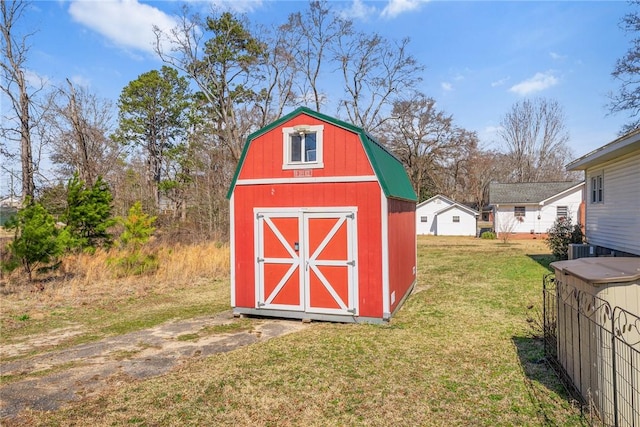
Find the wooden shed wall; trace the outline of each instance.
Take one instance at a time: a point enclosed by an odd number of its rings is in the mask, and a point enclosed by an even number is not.
[[[286,122],[281,126],[271,130],[253,140],[242,167],[239,179],[293,178],[295,173],[293,169],[283,170],[283,137],[282,128],[300,125],[324,125],[323,134],[323,168],[311,169],[312,177],[357,176],[370,176],[374,173],[363,147],[357,134],[309,116],[302,114]]]
[[[358,272],[359,315],[367,317],[382,317],[382,291],[381,210],[380,188],[378,182],[358,182],[352,183],[271,184],[261,185],[241,185],[236,187],[234,193],[234,213],[235,265],[235,299],[237,307],[255,307],[255,263],[256,257],[254,249],[254,208],[321,207],[357,206]]]
[[[395,292],[395,301],[390,300],[390,313],[394,311],[414,282],[416,277],[416,231],[415,202],[390,199],[388,203],[388,233],[389,267],[389,291],[390,295]]]

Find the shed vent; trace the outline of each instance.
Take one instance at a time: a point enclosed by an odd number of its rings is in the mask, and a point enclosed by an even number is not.
[[[588,257],[592,257],[596,256],[595,252],[595,248],[593,245],[585,244],[569,244],[568,251],[568,259],[570,260]]]

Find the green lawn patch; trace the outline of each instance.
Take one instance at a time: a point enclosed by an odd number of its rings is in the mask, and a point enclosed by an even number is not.
[[[540,360],[543,354],[537,333],[527,321],[541,306],[541,280],[547,269],[529,255],[544,254],[546,249],[540,242],[511,242],[507,247],[494,240],[431,237],[419,239],[419,274],[416,289],[389,325],[314,323],[310,328],[231,352],[185,363],[180,369],[160,377],[121,386],[99,396],[72,403],[62,410],[46,414],[32,412],[27,419],[33,425],[198,425],[317,426],[349,425],[390,426],[444,426],[583,425],[579,410],[571,406],[555,376]]]

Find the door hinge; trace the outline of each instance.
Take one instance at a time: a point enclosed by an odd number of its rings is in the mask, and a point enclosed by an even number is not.
[[[347,214],[346,217],[352,219],[356,218],[355,217],[354,213],[349,213],[351,214]]]
[[[264,215],[259,213],[256,214],[256,219],[259,219],[264,217]]]
[[[351,266],[355,266],[355,262],[356,264],[355,260],[351,261],[348,261],[347,264]]]
[[[258,263],[266,261],[264,259],[264,258],[257,257],[257,261]]]
[[[346,311],[355,315],[356,313],[356,308],[352,308],[354,309],[349,309]]]
[[[261,302],[258,301],[257,303],[257,307],[259,308],[265,306],[265,303]]]

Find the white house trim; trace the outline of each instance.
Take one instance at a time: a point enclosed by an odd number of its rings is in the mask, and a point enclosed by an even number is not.
[[[382,188],[380,192],[381,202],[381,228],[382,254],[382,287],[383,309],[383,318],[387,319],[391,317],[390,304],[389,262],[389,251],[388,228],[388,200]]]
[[[278,184],[294,184],[299,183],[303,184],[308,183],[339,183],[362,182],[373,182],[378,180],[375,175],[365,175],[361,176],[312,177],[288,178],[267,178],[245,179],[239,179],[236,181],[236,185],[255,185]]]

